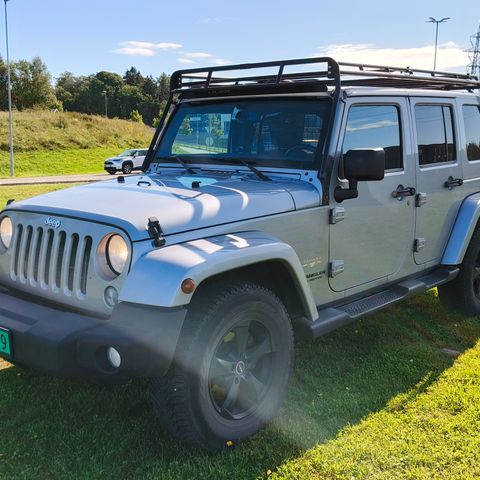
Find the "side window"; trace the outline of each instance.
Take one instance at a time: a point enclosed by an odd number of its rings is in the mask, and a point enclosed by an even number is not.
[[[480,160],[480,106],[466,105],[463,108],[463,113],[465,129],[466,143],[467,158],[469,161]]]
[[[424,165],[455,161],[456,159],[456,149],[453,125],[453,116],[451,107],[439,105],[415,105],[415,116],[418,146],[419,164]]]
[[[343,146],[343,151],[344,155],[348,150],[359,148],[383,148],[385,151],[385,170],[399,169],[403,168],[403,158],[401,138],[400,117],[400,113],[398,107],[391,105],[357,105],[350,108],[348,115],[346,130]]]

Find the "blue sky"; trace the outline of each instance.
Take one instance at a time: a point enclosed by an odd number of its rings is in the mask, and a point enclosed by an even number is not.
[[[145,74],[157,76],[163,71],[170,73],[175,69],[229,62],[255,61],[328,54],[333,54],[345,60],[407,65],[432,69],[434,25],[426,23],[428,16],[453,18],[440,26],[438,69],[456,69],[464,72],[468,57],[461,51],[469,47],[469,36],[476,31],[480,20],[480,0],[445,0],[361,1],[323,2],[319,0],[244,0],[240,1],[216,0],[192,1],[126,0],[10,0],[8,4],[10,37],[10,56],[15,59],[41,56],[54,76],[67,70],[77,74],[90,74],[103,69],[122,73],[133,64]],[[1,54],[5,57],[4,29],[2,23]]]

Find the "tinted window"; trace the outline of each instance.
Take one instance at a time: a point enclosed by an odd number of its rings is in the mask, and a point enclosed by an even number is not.
[[[397,107],[388,105],[366,106],[357,105],[350,108],[343,146],[343,151],[344,155],[348,150],[359,148],[383,148],[385,151],[385,166],[386,170],[403,168],[403,160],[401,144],[401,135],[399,115],[399,111]]]
[[[464,122],[465,126],[466,143],[467,157],[469,161],[480,160],[480,106],[464,106],[463,109]]]
[[[419,160],[420,165],[425,165],[453,161],[456,159],[456,151],[454,135],[452,110],[449,106],[435,105],[416,105],[415,111]]]

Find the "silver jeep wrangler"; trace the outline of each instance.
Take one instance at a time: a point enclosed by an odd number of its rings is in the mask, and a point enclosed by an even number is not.
[[[171,77],[171,96],[143,165],[143,174],[74,188],[8,204],[0,214],[0,354],[10,361],[62,376],[121,381],[138,376],[150,377],[152,404],[165,428],[190,444],[213,452],[253,434],[270,420],[282,401],[291,372],[294,345],[292,327],[315,338],[369,313],[436,286],[442,302],[472,315],[480,312],[480,98],[472,93],[480,83],[468,75],[356,64],[339,63],[328,57],[177,71]]]

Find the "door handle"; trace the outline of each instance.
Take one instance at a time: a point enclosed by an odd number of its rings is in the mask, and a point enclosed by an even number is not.
[[[406,196],[414,196],[416,193],[416,189],[413,187],[405,187],[401,184],[399,185],[398,185],[397,189],[392,192],[392,197],[401,200]]]
[[[449,189],[450,190],[457,186],[462,186],[463,184],[463,179],[459,178],[454,178],[451,176],[449,176],[449,177],[445,183],[444,182],[444,187]]]

